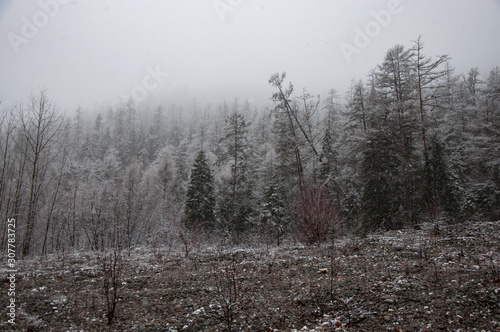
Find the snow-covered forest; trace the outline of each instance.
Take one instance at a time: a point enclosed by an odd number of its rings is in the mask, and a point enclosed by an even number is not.
[[[17,242],[20,257],[35,256],[65,251],[98,251],[113,243],[126,250],[139,246],[185,246],[222,241],[237,244],[265,243],[276,246],[288,240],[312,245],[329,241],[340,234],[351,233],[363,235],[376,230],[391,230],[417,226],[426,221],[444,220],[451,223],[473,220],[498,220],[500,216],[500,71],[498,67],[482,74],[474,67],[465,73],[455,73],[449,56],[428,57],[420,39],[409,46],[395,46],[380,58],[380,64],[366,75],[366,79],[345,82],[349,92],[343,97],[333,89],[328,95],[318,95],[304,87],[293,86],[293,78],[280,73],[270,75],[268,83],[274,91],[260,108],[241,97],[208,105],[195,99],[183,104],[173,102],[153,106],[132,101],[92,112],[81,109],[63,112],[47,91],[42,91],[15,105],[1,104],[0,161],[0,214],[4,220],[15,218],[17,222]],[[7,238],[6,224],[1,223],[2,243]]]

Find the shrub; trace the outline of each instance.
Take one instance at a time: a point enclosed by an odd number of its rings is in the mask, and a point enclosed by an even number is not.
[[[296,212],[296,236],[299,241],[305,244],[311,245],[316,244],[320,244],[332,239],[335,233],[335,230],[339,223],[339,210],[328,193],[323,187],[309,184],[305,185],[298,202]]]

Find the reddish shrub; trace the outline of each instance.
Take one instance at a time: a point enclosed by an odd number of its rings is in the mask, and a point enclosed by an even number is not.
[[[339,209],[334,203],[330,196],[323,187],[315,185],[306,185],[298,201],[296,212],[296,236],[299,241],[307,245],[319,244],[332,239],[339,220]]]

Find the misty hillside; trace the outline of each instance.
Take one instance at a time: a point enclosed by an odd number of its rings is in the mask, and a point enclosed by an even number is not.
[[[499,1],[423,3],[409,0],[341,1],[262,0],[118,1],[41,0],[34,2],[7,0],[0,2],[0,210],[1,255],[0,279],[3,285],[0,329],[36,331],[370,331],[499,330],[500,134]]]
[[[378,237],[374,246],[372,233],[405,229],[404,237],[420,234],[421,241],[410,245],[407,239],[389,239],[394,252],[411,250],[422,263],[406,261],[401,267],[398,256],[368,252],[358,263],[365,267],[348,273],[361,278],[371,270],[369,262],[385,257],[373,278],[394,281],[397,275],[420,275],[437,284],[448,280],[448,262],[469,260],[457,269],[461,285],[478,270],[478,277],[492,283],[487,293],[496,304],[498,288],[498,221],[500,214],[500,70],[495,67],[484,81],[474,67],[465,75],[455,75],[446,55],[433,60],[422,55],[420,42],[414,48],[392,47],[367,81],[352,81],[345,105],[333,89],[327,96],[296,92],[284,73],[271,75],[268,83],[274,88],[271,108],[260,109],[236,98],[218,105],[201,105],[196,99],[187,105],[162,105],[152,108],[141,108],[133,100],[90,116],[77,109],[74,115],[63,114],[45,91],[17,105],[3,107],[1,123],[1,213],[8,222],[2,225],[2,240],[10,245],[4,255],[9,270],[3,270],[11,299],[17,300],[17,319],[23,316],[23,325],[44,328],[57,325],[86,326],[97,324],[115,324],[132,329],[132,321],[124,320],[130,280],[147,258],[135,256],[138,249],[149,255],[162,252],[185,256],[171,267],[193,264],[192,270],[212,268],[214,285],[206,291],[217,291],[222,302],[207,311],[205,300],[188,306],[196,312],[179,314],[175,320],[154,319],[143,327],[156,330],[159,321],[173,331],[196,321],[195,315],[203,316],[202,324],[230,329],[242,317],[251,304],[260,302],[251,291],[261,282],[246,277],[247,263],[257,269],[254,259],[264,259],[270,274],[276,262],[280,268],[296,265],[307,270],[292,277],[301,285],[312,270],[330,277],[330,288],[336,286],[337,265],[352,269],[351,263],[336,260],[368,246],[377,252],[385,246],[385,237]],[[380,317],[380,309],[361,308],[369,295],[337,288],[345,297],[339,298],[319,282],[295,290],[295,297],[282,304],[309,308],[304,312],[287,312],[299,321],[272,323],[287,329],[303,324],[308,327],[321,322],[339,329],[354,327],[373,315]],[[77,264],[92,264],[89,277],[100,277],[92,296],[72,295],[69,289],[51,300],[52,310],[25,297],[28,289],[44,291],[49,281],[40,286],[37,280],[48,273],[42,266],[33,271],[28,262],[41,258],[65,266],[68,253],[85,252],[59,280],[72,283],[80,280]],[[490,309],[477,313],[471,303],[449,319],[455,326],[473,326],[467,315],[483,315],[482,326],[498,326],[498,317],[491,314],[499,308],[489,302]],[[176,281],[176,298],[188,290],[183,277],[162,272],[141,273],[142,278]],[[240,248],[265,248],[268,256],[236,259],[233,255]],[[62,318],[58,310],[76,310],[82,304],[93,312],[86,318]],[[485,249],[473,258],[455,243],[467,239],[464,245],[475,247],[475,238]],[[347,236],[360,243],[359,247],[331,247],[335,240]],[[373,324],[388,324],[398,329],[395,308]],[[488,234],[468,235],[469,228],[481,229],[476,220],[493,229]],[[383,303],[397,303],[400,297],[384,289]],[[420,326],[446,323],[425,319],[410,324]],[[308,260],[320,262],[327,254],[331,261],[306,268]],[[440,306],[458,299],[443,292]],[[287,248],[301,243],[305,256]],[[159,299],[148,297],[142,300],[143,307]],[[430,314],[438,304],[422,307]],[[418,231],[424,225],[433,225],[429,231]],[[10,273],[18,262],[21,272]],[[397,279],[399,284],[408,284],[408,279]],[[448,253],[441,244],[453,246]],[[134,289],[142,290],[149,280]],[[432,301],[426,296],[416,302]],[[219,248],[218,255],[207,248]],[[448,238],[440,233],[445,228]],[[204,330],[198,325],[191,330]]]
[[[89,115],[77,109],[74,115],[62,113],[45,90],[14,106],[3,106],[1,139],[1,213],[4,219],[15,218],[17,251],[22,257],[66,251],[100,251],[111,245],[129,250],[139,245],[165,244],[172,237],[185,242],[201,240],[208,244],[224,240],[236,244],[264,243],[275,246],[288,239],[311,245],[328,241],[340,234],[364,235],[374,231],[400,229],[438,220],[454,223],[475,220],[499,220],[500,213],[500,69],[494,68],[483,81],[475,67],[463,75],[455,75],[446,56],[434,59],[424,56],[420,41],[412,48],[396,46],[388,50],[380,65],[372,71],[368,81],[352,81],[344,104],[333,89],[327,96],[314,95],[305,89],[297,92],[284,74],[273,74],[268,81],[274,90],[272,106],[261,109],[237,98],[217,105],[202,104],[195,100],[186,105],[173,104],[142,108],[133,100]],[[2,240],[7,239],[6,224],[2,224]]]

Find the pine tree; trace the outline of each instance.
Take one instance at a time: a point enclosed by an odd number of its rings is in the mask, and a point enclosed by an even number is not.
[[[319,178],[321,182],[328,190],[331,195],[336,188],[335,178],[338,174],[337,161],[337,152],[334,148],[334,143],[333,136],[330,129],[327,128],[323,137],[322,144],[322,151],[320,157],[320,161]]]
[[[284,189],[289,199],[300,193],[302,176],[302,165],[300,151],[298,147],[297,140],[293,135],[289,127],[289,123],[284,114],[274,112],[275,118],[272,130],[274,138],[273,143],[274,150],[276,154],[276,176],[278,181]]]
[[[414,97],[415,89],[416,72],[413,59],[415,55],[413,49],[406,49],[402,46],[398,45],[388,51],[383,63],[378,67],[375,85],[377,93],[377,108],[376,123],[379,123],[374,128],[387,144],[386,146],[393,146],[389,149],[383,148],[376,155],[379,165],[383,165],[388,160],[397,160],[399,166],[385,178],[391,181],[390,185],[393,197],[397,197],[397,212],[391,214],[391,221],[384,227],[393,228],[416,222],[418,213],[420,209],[418,198],[422,195],[418,187],[420,171],[420,162],[416,152],[415,137],[418,132],[418,119]]]
[[[276,184],[272,184],[266,188],[261,205],[260,219],[261,223],[261,228],[260,230],[262,235],[265,239],[266,243],[275,242],[279,246],[282,238],[288,230],[289,224],[288,225],[287,211],[282,188]]]
[[[428,120],[427,109],[435,110],[440,107],[439,103],[436,103],[436,97],[435,93],[436,87],[440,85],[441,79],[446,77],[448,72],[447,69],[440,69],[441,65],[446,63],[448,56],[444,55],[440,56],[438,60],[434,61],[430,58],[425,57],[422,53],[424,43],[423,43],[420,35],[415,43],[415,60],[417,85],[418,103],[418,107],[420,115],[421,134],[423,147],[424,152],[427,148],[426,136],[427,128],[429,125]],[[426,158],[424,163],[428,162]],[[425,158],[428,156],[424,153]]]
[[[283,82],[286,77],[286,73],[284,71],[282,74],[276,73],[271,76],[269,80],[270,84],[277,89],[272,98],[275,103],[275,107],[273,111],[277,121],[275,123],[281,127],[279,132],[282,136],[278,139],[282,140],[281,145],[288,149],[292,149],[295,156],[296,171],[298,178],[300,191],[303,191],[305,182],[304,169],[305,160],[303,158],[300,147],[301,143],[305,144],[310,150],[312,158],[313,165],[319,154],[315,146],[315,140],[312,129],[311,118],[317,110],[319,105],[319,98],[314,98],[304,90],[302,95],[297,102],[292,102],[291,98],[293,91],[293,86],[290,82],[288,88],[283,87]],[[299,106],[298,103],[303,105],[302,110]],[[282,149],[277,148],[278,153]]]
[[[500,156],[500,69],[497,65],[490,73],[487,80],[486,93],[487,106],[486,115],[486,124],[485,129],[487,132],[487,137],[490,142],[488,151],[486,152],[489,157],[490,155],[489,168],[491,177],[491,188],[492,188],[490,197],[491,215],[491,220],[496,220],[500,219],[500,158],[497,156]]]
[[[284,174],[288,173],[288,169],[291,165],[288,155],[290,154],[287,150],[292,150],[295,157],[295,165],[300,191],[302,192],[304,184],[304,174],[301,153],[299,147],[299,138],[297,131],[296,124],[294,120],[294,114],[290,104],[290,99],[293,92],[293,86],[290,82],[288,88],[283,88],[283,82],[286,76],[286,72],[281,74],[276,73],[271,76],[269,82],[272,86],[277,88],[279,91],[273,94],[273,100],[276,104],[275,108],[273,112],[276,118],[275,126],[279,129],[275,131],[278,135],[278,146],[276,149],[281,160],[281,164],[284,169]]]
[[[500,72],[498,68],[492,70],[486,81],[480,80],[477,68],[472,68],[464,82],[466,89],[465,99],[468,103],[465,109],[469,115],[466,129],[465,152],[467,164],[470,170],[465,176],[468,183],[467,190],[469,195],[474,203],[474,213],[483,218],[496,220],[500,214],[499,204],[500,200],[500,159],[498,159],[500,142],[500,113],[499,100]]]
[[[424,194],[424,202],[426,203],[427,209],[431,214],[431,217],[437,218],[442,211],[446,212],[449,216],[453,216],[457,217],[460,211],[460,208],[457,190],[454,185],[454,182],[445,159],[445,152],[443,144],[438,140],[436,136],[433,136],[426,152],[428,162],[425,168],[425,173],[426,182]]]
[[[397,177],[399,162],[393,151],[398,149],[397,142],[394,137],[388,136],[384,131],[380,130],[370,135],[369,142],[365,148],[364,157],[361,168],[361,177],[363,189],[360,205],[363,232],[368,232],[373,230],[382,228],[387,229],[393,229],[399,226],[395,218],[399,206],[398,199],[398,184]]]
[[[339,189],[336,179],[339,175],[338,162],[338,153],[335,148],[335,144],[338,137],[334,128],[336,120],[336,113],[337,113],[335,100],[337,97],[336,91],[332,89],[329,93],[328,98],[325,103],[325,106],[327,113],[324,121],[326,125],[325,126],[324,133],[321,144],[321,152],[319,158],[320,165],[319,166],[319,173],[318,175],[319,179],[326,188],[329,193],[333,195],[335,191],[337,197],[337,201],[339,201]]]
[[[215,226],[215,214],[214,216],[215,201],[213,185],[214,180],[210,168],[208,165],[206,154],[201,149],[196,158],[192,168],[190,180],[187,191],[184,212],[184,222],[186,227],[194,229],[200,227],[206,231],[209,232],[213,230]]]
[[[248,161],[250,151],[248,143],[248,130],[249,124],[244,117],[238,110],[237,99],[233,105],[233,109],[226,119],[225,135],[221,140],[225,149],[224,153],[218,163],[225,164],[228,171],[222,178],[222,186],[220,191],[219,212],[223,225],[224,231],[229,231],[233,237],[234,241],[239,242],[242,234],[250,229],[250,219],[253,214],[252,180],[249,176],[252,170]]]
[[[367,95],[366,88],[361,80],[355,82],[353,81],[350,88],[348,92],[347,115],[347,129],[351,129],[354,133],[360,127],[363,132],[366,132],[368,126],[367,121]]]

